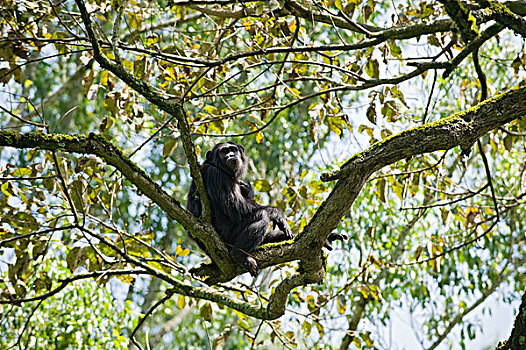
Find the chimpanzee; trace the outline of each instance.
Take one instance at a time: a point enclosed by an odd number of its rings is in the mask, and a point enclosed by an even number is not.
[[[247,159],[243,146],[230,142],[223,142],[216,145],[212,150],[207,152],[205,161],[201,169],[205,188],[209,196],[212,215],[212,225],[227,244],[234,259],[248,270],[252,276],[257,276],[258,268],[256,260],[248,254],[256,248],[263,244],[291,239],[293,235],[283,213],[276,207],[259,205],[254,199],[254,191],[249,183],[240,179],[245,175],[247,168]],[[201,217],[202,209],[194,181],[192,182],[187,199],[187,207],[194,216]],[[270,223],[274,224],[279,229],[270,229]],[[203,244],[197,241],[200,248],[204,250]]]

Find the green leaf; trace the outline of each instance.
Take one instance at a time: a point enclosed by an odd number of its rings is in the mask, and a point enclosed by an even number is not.
[[[387,181],[384,179],[386,178],[382,178],[378,180],[377,185],[377,192],[376,192],[378,197],[381,202],[386,203],[386,197]]]
[[[18,177],[22,177],[26,175],[30,175],[31,173],[31,169],[29,168],[18,168],[13,172],[13,176]]]
[[[372,78],[377,79],[379,76],[379,64],[377,60],[375,59],[369,59],[365,67],[365,70],[368,76]]]
[[[507,151],[511,151],[513,146],[514,141],[514,137],[512,135],[508,134],[505,135],[503,142],[505,147]]]
[[[1,191],[7,196],[9,197],[11,196],[15,196],[15,189],[11,181],[6,181],[8,182],[4,182],[0,187]]]
[[[302,324],[302,331],[304,336],[307,337],[310,335],[312,328],[312,323],[309,322],[308,323],[306,319]]]
[[[387,101],[382,105],[381,112],[387,118],[389,122],[393,122],[397,120],[398,120],[399,114],[399,108],[396,102],[392,100],[388,100],[390,101]]]
[[[81,257],[81,248],[79,247],[74,247],[67,253],[66,259],[67,267],[73,274],[75,271],[79,265]]]
[[[390,52],[393,57],[400,58],[402,57],[402,49],[393,41],[389,41],[388,44],[390,51]]]
[[[146,60],[143,55],[135,58],[133,70],[134,75],[137,79],[142,80],[146,78]]]
[[[55,42],[54,45],[57,50],[60,54],[65,54],[63,53],[69,52],[69,50],[68,46],[63,44],[59,42]],[[65,39],[69,37],[69,35],[67,32],[61,31],[57,31],[52,34],[52,39]]]
[[[319,180],[312,180],[308,182],[308,185],[311,191],[312,191],[312,195],[316,195],[322,193],[327,192],[327,187],[325,183]]]
[[[408,107],[407,103],[405,101],[403,93],[400,90],[398,86],[393,86],[392,88],[391,86],[390,92],[393,97],[398,99],[404,106]]]
[[[336,134],[341,138],[343,135],[343,130],[346,128],[350,130],[351,126],[346,118],[346,116],[342,115],[336,115],[334,116],[328,116],[327,119],[328,125],[330,130]]]
[[[255,181],[253,185],[254,189],[259,192],[263,192],[267,193],[271,191],[272,190],[272,186],[271,185],[267,180],[263,179],[259,179]]]
[[[177,147],[177,140],[173,138],[169,138],[163,145],[163,158],[165,159],[169,157]]]
[[[87,189],[88,183],[84,178],[80,177],[71,182],[70,189],[70,194],[74,205],[78,213],[84,213],[87,208]]]
[[[106,130],[110,129],[114,122],[113,118],[109,116],[105,116],[99,125],[99,129],[101,133],[106,131]]]
[[[375,105],[374,100],[369,106],[366,112],[366,116],[367,118],[371,123],[376,125],[376,107],[375,109],[376,103]]]
[[[117,100],[117,96],[114,94],[109,93],[104,100],[103,105],[106,110],[110,112],[112,116],[116,116],[118,114],[119,110]],[[112,123],[107,127],[109,128],[113,123]],[[107,129],[102,130],[103,131]]]
[[[317,322],[314,322],[315,325],[318,331],[320,338],[323,337],[323,336],[325,332],[324,328],[321,323],[316,321]]]
[[[203,320],[210,322],[212,322],[213,318],[213,316],[212,307],[210,303],[206,302],[200,309],[200,315]]]

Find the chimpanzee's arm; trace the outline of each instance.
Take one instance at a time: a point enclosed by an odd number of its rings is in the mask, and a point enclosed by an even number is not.
[[[269,206],[265,207],[264,208],[268,213],[270,220],[270,221],[274,223],[274,225],[278,227],[280,231],[282,231],[288,239],[293,238],[293,234],[288,224],[284,215],[281,210],[275,207]]]
[[[238,183],[240,187],[242,196],[247,199],[253,200],[254,198],[254,191],[251,185],[247,182],[242,180],[238,180]]]
[[[197,190],[195,183],[192,181],[187,199],[187,209],[195,216],[200,218],[201,214],[202,209],[201,204]]]

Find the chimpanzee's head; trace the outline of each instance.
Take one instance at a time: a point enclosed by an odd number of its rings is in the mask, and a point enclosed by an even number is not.
[[[206,158],[208,162],[232,174],[236,178],[240,178],[245,175],[247,168],[247,158],[245,154],[244,149],[241,145],[236,144],[232,142],[223,142],[216,145],[211,151],[207,152]]]

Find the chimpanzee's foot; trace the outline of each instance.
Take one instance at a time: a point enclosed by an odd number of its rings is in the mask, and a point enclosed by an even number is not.
[[[234,249],[230,252],[234,260],[246,269],[253,277],[257,277],[259,270],[256,260],[252,257],[250,256],[246,253],[239,249]]]
[[[328,249],[328,250],[332,250],[331,244],[333,241],[340,240],[340,241],[347,240],[348,238],[348,236],[344,234],[340,233],[331,233],[327,239],[324,244],[324,247]]]

